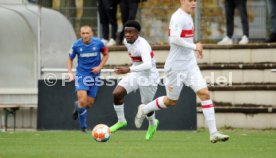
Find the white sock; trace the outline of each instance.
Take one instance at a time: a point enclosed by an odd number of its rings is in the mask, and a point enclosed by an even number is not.
[[[163,99],[164,101],[164,96],[163,96],[161,97],[160,97],[152,101],[144,106],[143,107],[142,109],[145,114],[147,114],[153,111],[161,110],[162,109],[167,108],[166,105],[165,106]]]
[[[147,116],[148,122],[149,120],[149,125],[151,126],[155,126],[156,125],[155,116],[155,111],[151,116]]]
[[[210,135],[211,135],[216,132],[217,132],[216,123],[215,117],[215,113],[213,104],[212,100],[204,100],[206,101],[201,101],[201,105],[204,116],[207,123]]]
[[[118,122],[122,122],[126,121],[124,113],[124,104],[120,105],[113,105],[117,115],[118,121]]]

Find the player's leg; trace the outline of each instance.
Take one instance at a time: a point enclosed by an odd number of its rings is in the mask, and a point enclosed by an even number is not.
[[[78,101],[78,105],[76,107],[78,114],[80,125],[81,128],[83,132],[86,132],[87,126],[87,106],[86,108],[87,102],[87,91],[83,90],[79,90],[77,93]]]
[[[86,80],[88,77],[93,79],[96,81],[95,78],[92,78],[92,76],[80,76],[76,78],[76,85],[78,101],[76,105],[75,106],[80,123],[81,128],[83,132],[86,132],[87,126],[87,111],[89,107],[91,107],[95,100],[98,89],[96,82],[91,82],[90,83],[91,79],[87,80]],[[85,82],[88,81],[90,81],[89,82]]]
[[[204,116],[207,123],[210,135],[210,140],[212,143],[216,143],[218,141],[226,141],[230,138],[229,137],[228,135],[225,135],[217,131],[216,123],[214,106],[209,93],[208,88],[204,88],[197,91],[197,95],[200,99],[201,101],[201,105],[203,113]]]
[[[167,109],[165,108],[170,107],[176,105],[177,101],[177,100],[170,99],[168,96],[162,96],[160,97],[159,97],[147,104],[142,104],[138,107],[138,111],[135,118],[135,125],[138,129],[139,128],[142,126],[143,121],[146,117],[146,115],[154,111],[162,110],[163,109]]]
[[[153,100],[155,94],[157,90],[157,85],[151,85],[149,86],[145,86],[139,87],[140,91],[141,100],[142,104],[146,104]],[[145,138],[147,140],[153,139],[152,138],[155,133],[157,129],[159,124],[159,120],[155,118],[155,111],[151,111],[153,112],[148,113],[146,117],[149,123]]]
[[[155,94],[157,90],[157,86],[146,86],[148,87],[142,86],[144,87],[139,87],[141,99],[141,103],[145,105],[153,100]],[[153,125],[152,126],[156,125],[156,122],[155,113],[156,112],[152,111],[148,113],[147,116],[146,116],[149,122],[149,125]]]
[[[87,106],[85,107],[90,108],[94,105],[95,99],[95,98],[88,96],[87,99]]]
[[[82,97],[85,98],[86,98],[86,103],[84,100],[78,104],[82,107],[80,108],[78,108],[78,113],[79,119],[81,126],[82,131],[85,132],[87,131],[87,113],[89,108],[94,104],[96,96],[98,89],[98,87],[96,86],[90,86],[90,89],[86,92],[86,97]],[[78,94],[78,96],[81,95],[79,96],[85,95],[85,93],[79,92],[82,94]]]
[[[114,90],[113,93],[113,106],[116,113],[117,114],[118,122],[111,126],[110,129],[112,133],[116,132],[117,130],[126,126],[127,126],[127,123],[124,112],[124,98],[127,94],[126,90],[122,87],[118,85]]]
[[[180,95],[183,85],[183,77],[180,75],[178,75],[182,72],[173,71],[169,71],[171,72],[166,72],[166,74],[164,78],[164,82],[166,90],[166,96],[162,96],[149,103],[147,106],[144,106],[143,110],[146,114],[152,111],[160,110],[171,106],[175,106]]]
[[[73,114],[72,113],[74,121],[75,120],[78,118],[79,118],[80,125],[82,130],[85,131],[87,127],[86,122],[86,118],[85,116],[87,112],[86,106],[87,104],[87,92],[89,89],[89,88],[83,81],[85,77],[83,76],[76,76],[75,81],[75,89],[76,87],[78,101],[75,102]]]
[[[179,97],[183,86],[183,82],[179,79],[181,81],[178,81],[178,72],[172,71],[168,72],[170,73],[166,73],[164,80],[165,85],[166,89],[166,96],[162,96],[152,101],[146,105],[143,105],[138,108],[138,111],[135,118],[135,126],[138,128],[140,128],[142,124],[142,123],[145,118],[147,114],[153,111],[156,111],[167,108],[168,107],[175,106]]]
[[[137,85],[137,83],[135,81],[135,76],[131,74],[129,75],[128,75],[121,80],[116,87],[113,92],[113,103],[114,109],[117,115],[118,121],[118,122],[111,126],[110,129],[112,133],[116,132],[117,130],[126,126],[127,126],[127,123],[124,112],[124,97],[129,93],[138,88]]]
[[[215,116],[214,106],[210,96],[209,90],[208,90],[206,82],[203,78],[199,69],[198,66],[195,66],[190,72],[191,75],[188,76],[188,81],[191,81],[187,84],[194,90],[201,101],[201,105],[203,113],[204,116],[207,123],[210,135],[210,141],[214,143],[218,141],[225,141],[229,139],[229,136],[218,133],[216,125],[216,121]]]
[[[97,84],[90,86],[88,91],[87,92],[87,96],[88,94],[86,106],[88,108],[92,107],[95,101],[96,95],[97,97],[98,89],[99,88]]]

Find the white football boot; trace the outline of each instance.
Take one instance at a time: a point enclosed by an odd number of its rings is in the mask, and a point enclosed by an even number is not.
[[[146,113],[145,115],[142,109],[142,108],[144,105],[145,104],[141,104],[140,106],[139,104],[137,115],[136,113],[135,120],[135,124],[136,128],[140,128],[141,127],[143,122],[146,117]]]
[[[230,137],[227,135],[225,135],[217,131],[218,132],[213,133],[210,137],[211,144],[212,143],[217,143],[215,142],[223,141],[223,142],[228,140]]]

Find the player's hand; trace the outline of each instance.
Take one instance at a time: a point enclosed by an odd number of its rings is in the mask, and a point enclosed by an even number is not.
[[[204,55],[203,52],[203,47],[201,43],[196,43],[196,48],[197,58],[202,59]]]
[[[115,69],[115,73],[118,74],[125,74],[129,72],[130,72],[130,68],[128,67],[118,67],[116,68]]]
[[[197,57],[198,59],[202,59],[204,56],[203,51],[196,51]]]
[[[75,78],[75,77],[73,73],[71,71],[69,74],[68,72],[69,80],[68,78],[69,82],[70,82],[76,79]]]
[[[201,43],[196,43],[196,51],[202,52],[203,51],[203,47]]]
[[[95,73],[93,74],[98,74],[100,72],[101,68],[97,66],[98,67],[93,67],[91,72]]]

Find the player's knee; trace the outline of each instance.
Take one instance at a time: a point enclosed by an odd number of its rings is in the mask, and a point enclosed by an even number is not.
[[[207,88],[203,89],[202,89],[197,92],[198,97],[202,100],[209,100],[210,98],[210,94]]]
[[[176,105],[177,101],[178,100],[172,100],[168,98],[164,100],[164,102],[167,107],[171,107]]]
[[[94,100],[92,101],[87,101],[87,103],[86,107],[90,108],[91,107],[94,105]]]
[[[176,105],[177,101],[172,100],[167,103],[169,104],[165,104],[168,106],[166,107],[171,107]]]
[[[86,106],[86,100],[84,99],[79,99],[79,101],[78,101],[80,106],[82,107]]]
[[[88,103],[91,105],[93,105],[95,101],[96,100],[93,100]]]
[[[123,97],[122,93],[119,92],[115,90],[114,92],[113,90],[113,98],[116,99],[122,99]]]
[[[115,105],[119,105],[123,104],[124,95],[122,93],[115,91],[113,91],[113,101]]]

